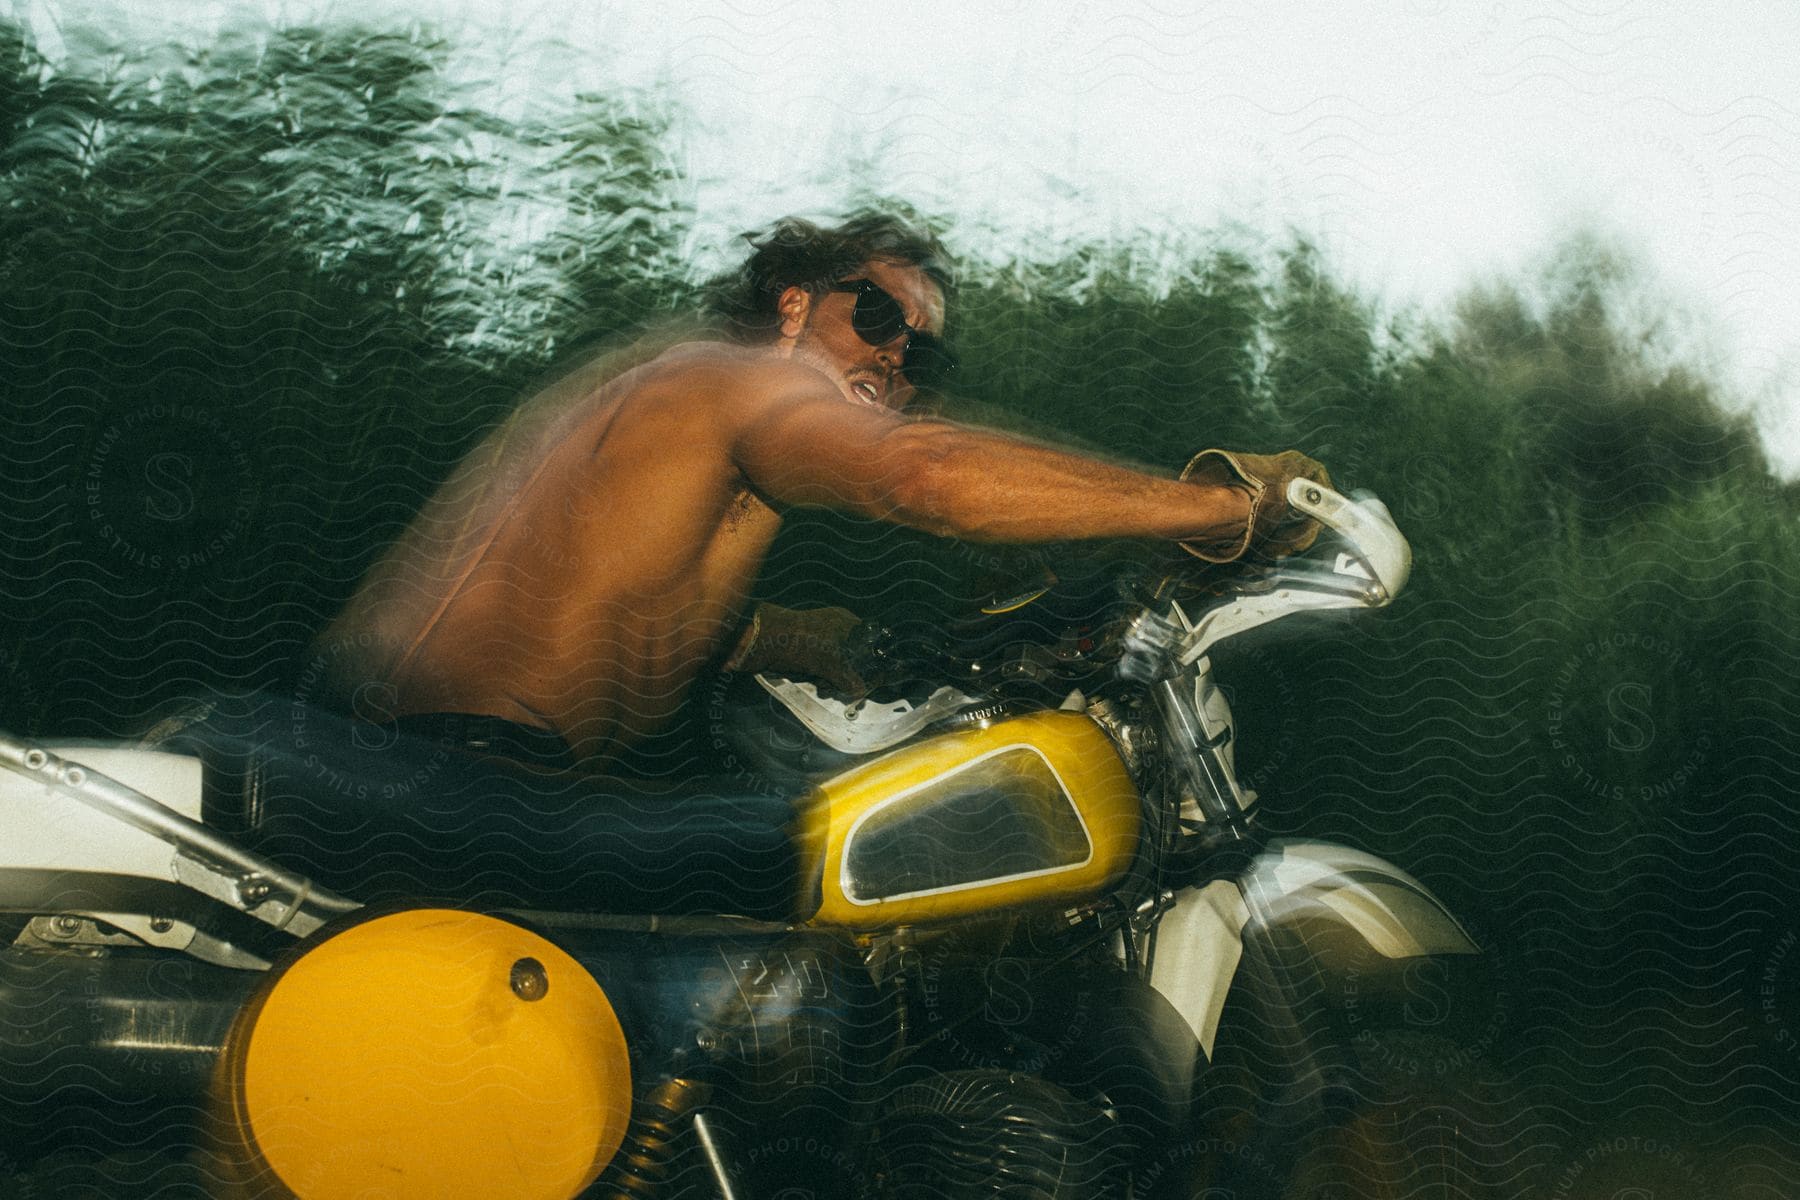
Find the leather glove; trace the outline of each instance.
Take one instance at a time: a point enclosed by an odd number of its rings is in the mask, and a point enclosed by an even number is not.
[[[858,698],[867,693],[867,685],[850,663],[845,642],[862,623],[855,613],[840,606],[798,610],[760,602],[731,656],[724,663],[722,670],[750,673],[771,671],[823,683],[835,694]]]
[[[1276,557],[1302,552],[1313,544],[1320,530],[1317,521],[1289,511],[1286,493],[1289,482],[1301,477],[1330,487],[1330,477],[1321,464],[1294,449],[1269,456],[1208,448],[1190,460],[1179,478],[1201,485],[1239,488],[1250,498],[1249,516],[1243,534],[1238,538],[1212,543],[1179,542],[1190,554],[1213,563],[1226,563],[1238,560],[1254,547],[1259,554]]]

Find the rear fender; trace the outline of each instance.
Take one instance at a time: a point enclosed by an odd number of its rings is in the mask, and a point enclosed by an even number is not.
[[[168,842],[62,793],[48,777],[0,769],[0,827],[8,831],[0,844],[0,908],[31,912],[56,912],[95,903],[130,906],[137,891],[153,898],[183,883],[177,872],[177,855]],[[42,742],[63,759],[123,783],[189,820],[200,820],[201,764],[197,758],[121,747],[65,746]]]
[[[1237,880],[1217,879],[1201,888],[1184,889],[1158,925],[1149,982],[1187,1022],[1210,1061],[1213,1056],[1220,1016],[1242,958],[1245,929],[1273,929],[1297,920],[1325,918],[1356,933],[1372,950],[1388,958],[1480,953],[1480,948],[1444,905],[1419,881],[1384,859],[1350,848],[1317,841],[1274,841]],[[1323,951],[1328,942],[1308,943]]]

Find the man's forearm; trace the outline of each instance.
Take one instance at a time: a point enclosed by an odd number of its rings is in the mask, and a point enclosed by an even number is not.
[[[1196,485],[1121,467],[1001,435],[947,424],[920,423],[896,429],[879,455],[894,457],[891,519],[940,534],[978,541],[1028,542],[1128,536],[1219,542],[1240,536],[1249,513],[1249,495],[1236,487]]]

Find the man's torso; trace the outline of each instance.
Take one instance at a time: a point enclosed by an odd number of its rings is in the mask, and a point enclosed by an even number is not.
[[[780,521],[774,510],[752,493],[732,461],[727,427],[716,415],[747,352],[715,344],[682,345],[598,387],[579,378],[544,390],[470,454],[424,509],[322,638],[342,693],[378,697],[373,707],[398,715],[436,711],[486,714],[553,730],[585,757],[631,741],[664,722],[733,626]]]

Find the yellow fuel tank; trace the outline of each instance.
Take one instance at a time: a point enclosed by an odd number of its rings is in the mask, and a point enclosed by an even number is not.
[[[854,929],[872,929],[931,922],[995,909],[1084,898],[1112,883],[1129,865],[1138,843],[1140,812],[1136,789],[1109,737],[1081,713],[1057,711],[1020,716],[911,745],[825,782],[802,821],[802,845],[809,859],[800,911],[812,913],[812,923]]]

